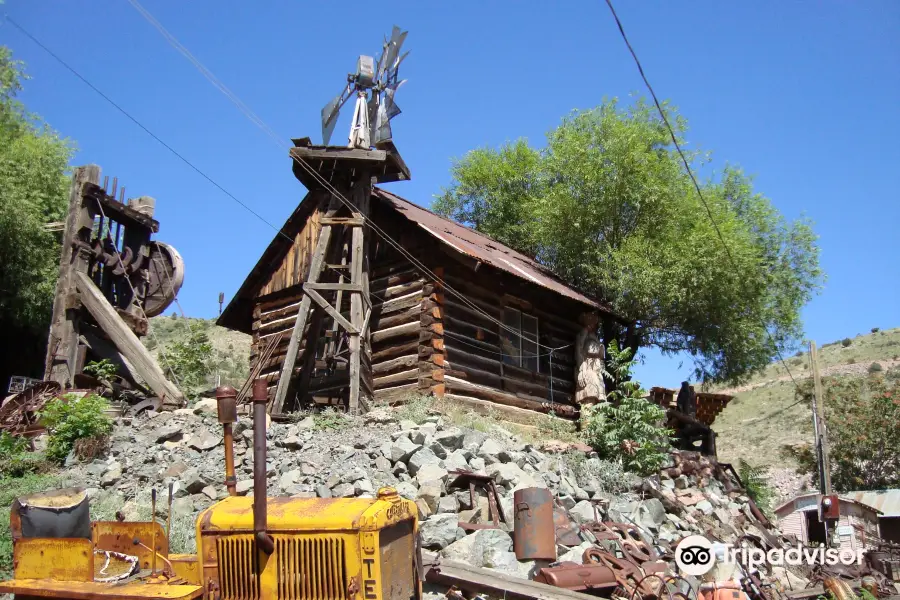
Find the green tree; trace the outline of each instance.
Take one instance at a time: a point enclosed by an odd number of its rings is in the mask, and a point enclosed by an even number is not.
[[[880,373],[862,377],[841,376],[825,378],[823,382],[826,421],[829,443],[829,452],[832,486],[838,492],[886,489],[900,486],[900,381],[900,372],[895,370],[882,377]],[[814,481],[818,482],[815,448],[805,445],[792,453],[802,468],[813,475]],[[813,387],[811,382],[804,382],[797,392],[798,398],[808,402],[812,399]]]
[[[207,383],[207,377],[211,371],[213,348],[206,332],[207,325],[202,321],[189,320],[184,336],[180,336],[168,346],[159,350],[162,364],[168,375],[178,382],[180,389],[190,397],[196,396]]]
[[[653,473],[666,461],[673,431],[664,428],[665,411],[659,406],[645,399],[640,384],[632,379],[631,372],[635,364],[630,348],[619,349],[614,339],[607,350],[609,371],[607,375],[617,382],[615,388],[608,393],[608,400],[582,409],[582,428],[584,438],[597,452],[601,459],[621,460],[626,469],[642,475]]]
[[[36,375],[34,368],[39,370],[48,327],[58,269],[60,248],[57,234],[45,231],[45,223],[64,220],[67,206],[68,179],[65,173],[73,148],[70,142],[61,138],[35,115],[28,112],[16,98],[26,77],[22,62],[14,60],[8,48],[0,46],[0,266],[0,330],[20,343],[4,351],[3,369],[21,369]]]
[[[739,381],[769,364],[778,351],[790,350],[802,336],[800,311],[822,283],[816,238],[808,221],[787,222],[754,187],[742,170],[727,166],[721,176],[702,185],[705,200],[724,241],[723,245],[678,156],[655,108],[639,99],[626,108],[613,99],[592,110],[571,113],[547,137],[546,147],[537,150],[522,139],[500,147],[472,150],[453,165],[453,183],[435,200],[434,210],[475,228],[536,259],[568,283],[604,301],[634,324],[603,323],[604,338],[636,352],[642,346],[655,346],[668,354],[687,352],[694,358],[697,378],[709,381]],[[666,107],[677,136],[683,139],[687,121]],[[694,150],[687,158],[696,165],[710,160]]]

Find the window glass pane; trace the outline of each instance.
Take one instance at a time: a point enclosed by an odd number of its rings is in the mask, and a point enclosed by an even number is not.
[[[532,371],[538,371],[538,346],[537,342],[538,338],[538,322],[536,318],[532,316],[522,314],[522,366]]]
[[[503,361],[508,364],[519,366],[521,363],[521,340],[519,335],[512,331],[519,332],[521,329],[521,314],[518,310],[506,308],[503,311],[503,317],[502,322],[507,327],[501,328],[500,335],[501,348],[503,355]]]

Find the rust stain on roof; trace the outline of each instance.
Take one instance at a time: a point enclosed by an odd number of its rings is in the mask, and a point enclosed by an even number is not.
[[[607,313],[611,313],[611,310],[565,284],[554,276],[548,269],[527,256],[522,254],[479,232],[438,215],[386,190],[375,187],[372,195],[382,201],[388,203],[399,213],[447,246],[463,254],[527,281]]]

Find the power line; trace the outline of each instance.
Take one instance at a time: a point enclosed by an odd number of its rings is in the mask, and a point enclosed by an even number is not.
[[[8,14],[4,14],[5,19],[79,79],[141,129],[197,173],[264,223],[283,235],[280,229],[271,224],[264,218],[205,173],[171,146],[164,141],[94,85],[14,20]]]
[[[203,76],[233,102],[241,112],[271,138],[281,148],[290,148],[290,146],[208,69],[136,0],[129,0],[133,7],[155,28],[160,32],[169,44],[187,58]],[[364,222],[380,237],[431,279],[456,296],[465,304],[503,329],[520,336],[520,333],[493,317],[445,282],[386,233],[375,223],[365,215],[361,215]],[[355,207],[342,193],[310,166],[303,158],[289,154],[293,159],[351,211],[355,212]],[[554,348],[536,342],[538,346],[554,351]]]
[[[737,271],[737,265],[708,204],[702,193],[701,189],[688,161],[683,152],[672,127],[651,85],[633,48],[628,39],[623,26],[614,8],[611,0],[605,0],[610,10],[622,37],[636,65],[641,77],[649,92],[668,131],[675,147],[684,165],[696,191],[702,203],[733,268]],[[799,385],[787,365],[781,352],[767,328],[763,322],[763,328],[780,361],[784,366],[794,385],[799,389]]]

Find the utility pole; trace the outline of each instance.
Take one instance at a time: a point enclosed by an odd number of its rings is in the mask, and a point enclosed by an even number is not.
[[[810,342],[810,359],[814,385],[813,413],[816,449],[819,470],[820,490],[823,495],[828,496],[832,494],[830,474],[829,449],[824,407],[823,391],[819,369],[816,342]]]
[[[220,292],[218,297],[219,307],[219,316],[221,317],[222,312],[223,308],[224,298],[224,292]]]

